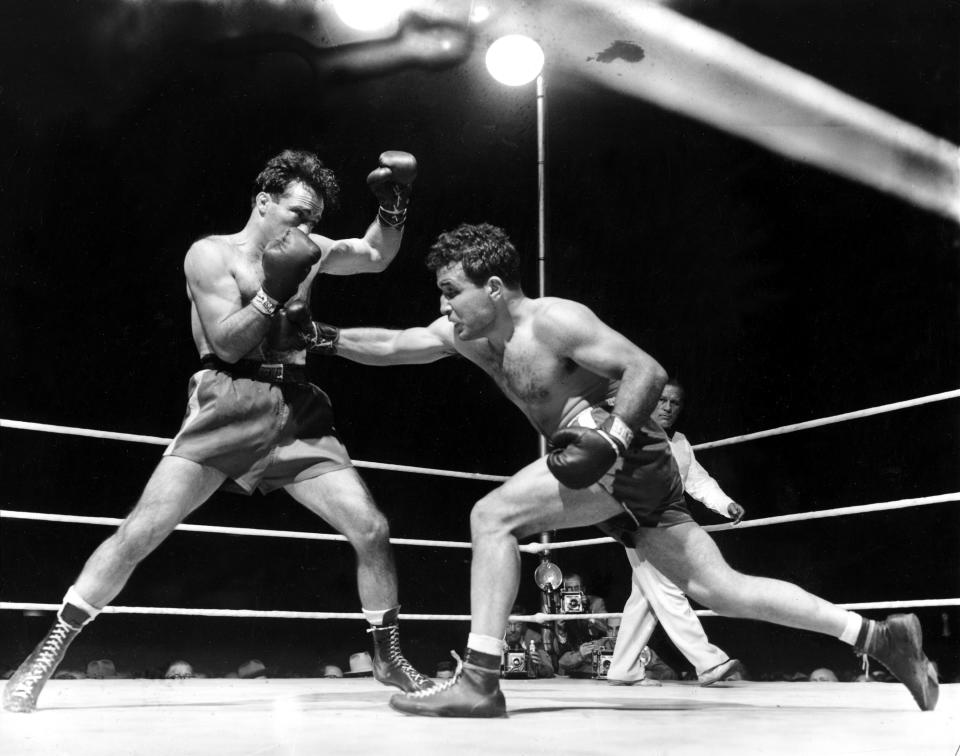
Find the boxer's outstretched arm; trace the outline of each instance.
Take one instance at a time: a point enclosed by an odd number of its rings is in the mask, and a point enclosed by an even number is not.
[[[430,363],[457,353],[453,341],[452,325],[446,319],[440,318],[428,326],[397,330],[377,328],[349,328],[340,330],[336,348],[336,355],[367,365],[393,365]]]

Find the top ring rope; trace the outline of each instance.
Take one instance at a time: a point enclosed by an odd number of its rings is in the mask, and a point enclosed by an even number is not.
[[[0,427],[24,430],[29,430],[110,440],[116,440],[167,446],[174,439],[154,436],[123,433],[37,423],[5,419],[0,419]],[[384,463],[353,460],[354,466],[364,468],[386,470],[496,482],[506,481],[509,476],[493,475]]]
[[[929,403],[960,397],[960,389],[949,391],[894,403],[793,424],[771,429],[693,445],[694,450],[708,449],[735,444],[757,439],[775,436],[802,430],[875,415]]]

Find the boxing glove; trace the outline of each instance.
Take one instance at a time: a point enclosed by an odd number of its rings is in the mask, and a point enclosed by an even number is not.
[[[340,329],[329,324],[313,321],[309,306],[303,300],[295,300],[287,305],[285,312],[287,320],[296,326],[302,340],[302,348],[308,349],[312,352],[327,355],[335,355],[340,333]]]
[[[285,302],[297,292],[299,285],[307,276],[310,270],[321,258],[321,249],[304,233],[298,229],[291,229],[280,238],[268,244],[262,255],[263,281],[260,288],[269,298],[280,304]]]
[[[610,414],[599,428],[573,426],[558,430],[550,437],[550,445],[555,448],[547,456],[547,467],[562,485],[572,489],[586,488],[599,481],[632,443],[633,433],[618,416]]]
[[[378,218],[382,224],[399,229],[405,221],[412,184],[417,175],[417,162],[415,157],[407,152],[390,150],[382,153],[379,157],[379,167],[371,172],[367,178],[367,183],[379,202]]]

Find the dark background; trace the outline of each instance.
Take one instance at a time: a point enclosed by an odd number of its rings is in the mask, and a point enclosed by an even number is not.
[[[0,222],[3,244],[0,418],[172,437],[182,417],[187,379],[196,366],[181,264],[195,237],[238,230],[246,220],[251,181],[266,159],[285,147],[316,149],[341,179],[344,207],[319,229],[332,238],[362,234],[376,207],[363,179],[383,149],[406,149],[418,156],[420,176],[401,254],[385,274],[319,280],[314,298],[316,316],[341,325],[423,325],[437,315],[438,297],[422,257],[437,234],[463,221],[502,224],[528,258],[525,287],[536,292],[536,163],[534,87],[508,89],[492,82],[482,65],[483,45],[461,65],[441,71],[407,70],[367,79],[326,79],[291,51],[224,55],[208,45],[227,34],[227,23],[203,3],[17,2],[5,4],[0,39]],[[689,405],[680,427],[694,443],[946,391],[958,387],[958,226],[884,194],[778,156],[706,125],[564,76],[552,76],[548,63],[548,293],[582,301],[653,355],[687,386]],[[687,15],[954,143],[960,142],[960,7],[955,3],[731,1],[680,5]],[[958,491],[956,401],[950,401],[702,453],[700,459],[752,518]],[[340,432],[355,459],[509,475],[537,452],[534,432],[479,371],[457,359],[425,367],[379,369],[311,357],[310,369],[335,402]],[[958,505],[947,504],[720,534],[716,538],[734,567],[796,582],[836,603],[958,597]],[[176,533],[136,571],[117,605],[359,611],[347,544]],[[103,616],[73,644],[65,667],[109,656],[122,672],[149,673],[180,657],[218,675],[255,656],[276,672],[312,674],[321,656],[341,665],[369,643],[361,622],[118,616]],[[128,512],[161,453],[159,447],[4,429],[0,435],[0,476],[6,509],[117,517]],[[3,519],[0,595],[4,601],[58,602],[106,528]],[[490,484],[368,470],[362,472],[398,537],[469,540],[467,511]],[[704,620],[711,639],[760,675],[856,666],[850,650],[833,639],[758,623],[717,618]],[[469,551],[396,547],[404,612],[468,614]],[[281,492],[264,497],[217,494],[190,522],[299,530],[329,529]],[[618,611],[629,593],[629,572],[619,548],[611,545],[554,552],[564,570],[577,570]],[[409,658],[430,673],[465,638],[465,622],[406,622],[403,633]],[[321,47],[350,40],[338,22],[251,3],[258,29],[291,27]],[[959,611],[920,610],[929,652],[950,679],[958,674]],[[0,664],[15,667],[47,628],[51,617],[0,611]],[[525,555],[520,599],[535,607],[534,558]],[[654,646],[680,670],[687,664],[658,634]],[[560,534],[561,540],[595,535],[586,530]],[[700,507],[704,523],[720,521]]]

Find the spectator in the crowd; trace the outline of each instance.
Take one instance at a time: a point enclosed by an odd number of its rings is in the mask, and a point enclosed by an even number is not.
[[[164,679],[187,679],[195,677],[193,666],[188,662],[183,660],[176,660],[169,665],[164,675]]]
[[[324,664],[322,671],[322,678],[344,678],[344,673],[341,667],[331,664]]]
[[[589,593],[581,576],[576,573],[570,573],[564,576],[562,594],[567,604],[579,604],[579,612],[570,614],[563,620],[558,620],[555,625],[555,650],[558,660],[559,674],[575,677],[593,677],[596,671],[594,667],[594,652],[609,646],[612,651],[613,642],[608,621],[601,618],[577,619],[577,614],[601,614],[607,611],[604,598]]]
[[[118,676],[114,662],[109,659],[101,659],[89,662],[87,666],[86,673],[87,678],[92,679],[112,679]]]
[[[505,636],[506,652],[528,651],[532,642],[536,652],[534,661],[537,665],[536,678],[553,678],[555,673],[551,659],[545,647],[542,633],[532,627],[524,621],[508,619]],[[510,615],[527,615],[528,613],[522,605],[515,604]]]
[[[814,669],[810,674],[809,679],[810,682],[837,682],[839,681],[837,676],[831,669],[823,667]]]
[[[366,652],[357,652],[350,655],[349,660],[349,670],[344,673],[344,677],[369,677],[373,676],[373,663],[370,654]]]

